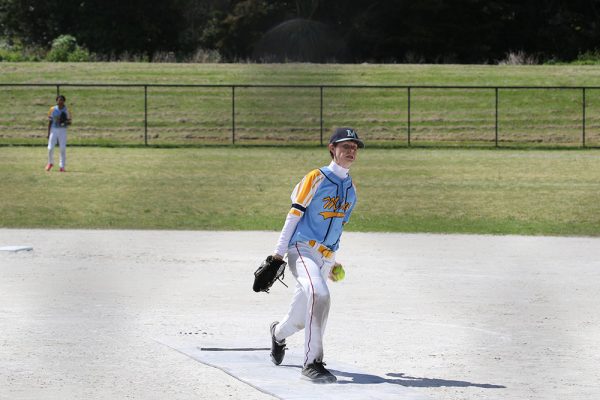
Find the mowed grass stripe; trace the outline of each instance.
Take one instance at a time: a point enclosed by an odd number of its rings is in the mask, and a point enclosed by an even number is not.
[[[311,169],[329,163],[326,148],[269,148],[223,147],[173,149],[113,148],[68,148],[68,173],[44,172],[46,153],[45,148],[17,147],[0,147],[0,227],[171,229],[279,230],[289,207],[289,196],[295,184]],[[352,172],[358,188],[359,201],[348,230],[360,231],[487,233],[491,234],[600,235],[600,157],[592,150],[584,151],[416,149],[367,149],[361,152]]]

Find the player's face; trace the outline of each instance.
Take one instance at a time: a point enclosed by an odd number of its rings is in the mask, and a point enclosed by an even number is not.
[[[339,165],[345,168],[349,168],[356,159],[358,151],[358,146],[355,142],[350,141],[340,142],[335,145],[331,144],[330,150],[334,153],[334,161]]]
[[[65,102],[63,98],[61,97],[60,96],[57,100],[57,105],[60,107],[58,108],[63,108]]]

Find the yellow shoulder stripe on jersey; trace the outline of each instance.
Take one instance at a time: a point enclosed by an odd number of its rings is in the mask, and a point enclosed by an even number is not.
[[[315,190],[318,185],[323,179],[323,175],[319,169],[315,169],[307,174],[303,179],[298,188],[295,201],[293,202],[306,206],[312,198],[314,194]]]

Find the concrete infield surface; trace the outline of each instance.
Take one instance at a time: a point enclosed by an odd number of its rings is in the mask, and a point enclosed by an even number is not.
[[[33,247],[22,251],[0,251],[0,399],[266,399],[275,398],[221,370],[200,362],[162,343],[178,343],[181,348],[257,348],[270,346],[269,324],[284,317],[293,291],[293,276],[286,274],[287,288],[277,282],[270,294],[252,292],[253,273],[261,260],[272,251],[279,232],[44,230],[0,229],[0,247]],[[346,268],[346,280],[330,284],[332,303],[325,341],[325,362],[330,366],[341,365],[364,372],[361,379],[383,395],[386,387],[407,388],[401,398],[469,400],[474,399],[600,399],[600,238],[356,233],[346,232],[337,258]],[[297,387],[294,398],[314,398],[313,390],[304,396],[299,372],[286,378],[266,377],[272,382]],[[291,354],[302,350],[302,334],[287,339]],[[264,363],[269,366],[268,352],[264,352]]]

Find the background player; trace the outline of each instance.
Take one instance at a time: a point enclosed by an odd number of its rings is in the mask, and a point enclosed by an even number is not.
[[[272,342],[271,359],[278,366],[285,356],[285,338],[305,328],[305,333],[303,377],[316,383],[331,383],[338,379],[323,366],[323,338],[330,306],[330,296],[326,280],[335,264],[335,252],[338,248],[344,224],[348,222],[351,213],[356,203],[356,194],[355,187],[348,173],[350,167],[357,157],[358,148],[365,147],[353,128],[337,128],[331,137],[328,147],[332,160],[329,165],[309,172],[295,188],[291,196],[292,206],[288,214],[275,249],[273,257],[281,259],[287,251],[289,267],[297,282],[294,295],[288,313],[280,323],[272,322],[270,329]]]
[[[56,105],[51,107],[48,113],[48,132],[47,136],[48,140],[48,163],[45,168],[48,172],[53,166],[53,158],[54,148],[57,142],[58,142],[60,149],[60,158],[59,163],[60,171],[65,173],[66,161],[66,148],[67,126],[71,124],[71,115],[65,104],[66,100],[65,96],[59,94],[56,98]]]

